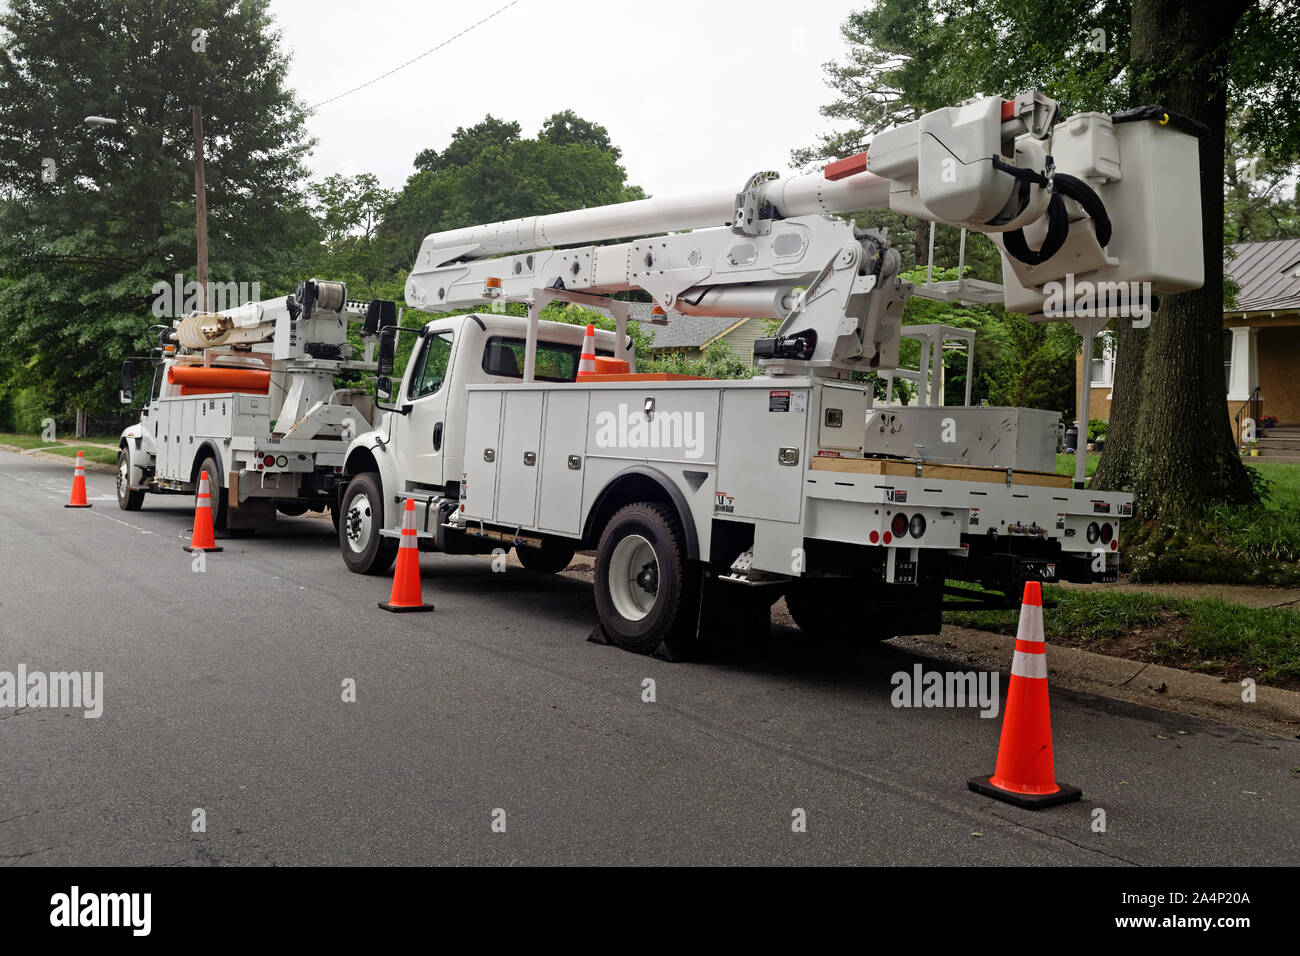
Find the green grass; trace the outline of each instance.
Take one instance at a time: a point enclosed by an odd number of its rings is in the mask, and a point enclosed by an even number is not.
[[[1247,467],[1252,469],[1267,481],[1269,493],[1265,502],[1266,506],[1275,510],[1285,510],[1289,507],[1300,509],[1300,464],[1262,461],[1252,461],[1247,463]]]
[[[1264,683],[1300,687],[1300,613],[1280,608],[1254,608],[1214,599],[1181,599],[1134,591],[1097,590],[1093,591],[1048,587],[1044,589],[1044,600],[1058,602],[1056,607],[1044,609],[1044,628],[1049,641],[1121,656],[1232,677],[1250,676]],[[954,625],[1006,634],[1015,634],[1019,609],[999,611],[947,611],[944,621]]]
[[[0,432],[0,443],[24,449],[29,449],[43,447],[52,444],[37,436]]]
[[[115,464],[117,460],[117,448],[86,444],[81,445],[68,445],[63,447],[45,449],[51,454],[75,458],[80,449],[83,453],[86,461],[108,464]]]
[[[1076,464],[1076,458],[1075,454],[1057,453],[1056,458],[1056,473],[1073,477]],[[1085,473],[1089,478],[1094,474],[1100,459],[1100,453],[1086,453]]]
[[[1157,622],[1168,608],[1168,599],[1151,594],[1113,591],[1084,592],[1049,586],[1044,589],[1044,600],[1058,602],[1058,606],[1044,615],[1044,628],[1049,640],[1083,639],[1089,641],[1110,641]],[[960,611],[946,612],[945,621],[959,626],[991,631],[1014,633],[1018,621],[1019,609]]]

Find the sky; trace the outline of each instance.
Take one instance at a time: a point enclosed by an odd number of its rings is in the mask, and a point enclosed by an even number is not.
[[[830,125],[818,112],[832,97],[821,64],[846,54],[839,27],[855,5],[839,0],[756,0],[743,4],[698,0],[658,0],[652,3],[609,0],[520,0],[500,15],[434,53],[371,86],[320,107],[309,124],[319,142],[308,164],[315,179],[334,173],[373,172],[387,188],[400,188],[412,172],[414,155],[429,146],[442,150],[457,127],[472,125],[488,114],[520,122],[525,136],[534,136],[547,116],[567,108],[607,128],[632,182],[659,196],[734,185],[738,192],[752,173],[763,169],[790,170],[790,149],[812,145]],[[380,75],[431,48],[504,5],[508,0],[450,3],[415,0],[366,0],[362,4],[313,0],[270,0],[270,8],[293,60],[288,81],[311,106]]]

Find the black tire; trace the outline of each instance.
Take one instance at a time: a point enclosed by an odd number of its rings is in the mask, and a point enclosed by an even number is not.
[[[903,602],[881,593],[882,583],[863,579],[815,579],[791,582],[785,593],[786,606],[797,626],[809,637],[823,642],[856,644],[886,640],[898,634],[938,634],[942,624],[942,576],[936,580],[923,582],[912,600]]]
[[[137,511],[141,509],[145,496],[145,492],[141,490],[129,490],[129,484],[130,464],[128,451],[124,448],[119,448],[117,459],[118,472],[117,477],[117,497],[119,508],[125,511]]]
[[[516,546],[516,555],[524,568],[535,572],[553,574],[565,570],[572,561],[577,549],[576,543],[563,538],[545,538],[540,548],[523,545]]]
[[[225,531],[227,526],[227,503],[225,491],[222,485],[222,476],[217,462],[209,453],[194,472],[195,501],[197,506],[197,495],[202,472],[207,471],[209,479],[213,523],[214,531]]]
[[[712,636],[754,640],[771,636],[771,608],[780,596],[779,590],[772,586],[752,587],[710,579],[705,582],[702,607],[701,631]]]
[[[838,582],[805,581],[792,583],[785,594],[786,606],[799,629],[809,636],[820,639],[833,639],[847,627],[853,627],[853,617],[845,615],[843,602],[845,587]]]
[[[673,660],[687,653],[694,636],[698,606],[698,576],[687,560],[682,529],[674,512],[658,503],[635,503],[624,507],[615,513],[602,532],[595,563],[595,592],[598,613],[605,632],[616,645],[633,653],[650,654],[664,645]],[[619,580],[611,585],[612,575]]]
[[[340,509],[339,532],[339,547],[345,563],[353,573],[383,575],[389,571],[398,555],[399,539],[383,536],[379,532],[384,526],[384,504],[381,480],[377,473],[362,473],[353,478],[346,488]]]

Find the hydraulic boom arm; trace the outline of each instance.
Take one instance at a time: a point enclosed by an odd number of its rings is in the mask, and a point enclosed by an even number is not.
[[[876,208],[994,235],[1003,255],[1007,306],[1049,318],[1069,318],[1044,308],[1059,280],[1148,284],[1141,307],[1152,311],[1155,295],[1198,287],[1203,277],[1199,207],[1182,199],[1199,174],[1195,132],[1161,112],[1113,117],[1087,112],[1057,123],[1057,103],[1035,92],[1011,100],[983,99],[939,110],[876,136],[868,152],[832,163],[820,172],[782,179],[769,171],[752,175],[739,193],[723,190],[673,199],[656,198],[446,231],[426,236],[406,286],[406,302],[416,309],[439,311],[508,299],[535,302],[537,290],[600,297],[637,288],[649,293],[662,310],[697,315],[777,318],[782,322],[776,337],[758,341],[755,352],[770,373],[834,374],[896,368],[903,306],[913,287],[899,278],[900,258],[882,236],[860,230],[844,215]]]

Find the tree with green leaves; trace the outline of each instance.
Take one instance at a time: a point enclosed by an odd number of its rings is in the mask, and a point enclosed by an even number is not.
[[[622,151],[611,144],[608,132],[604,126],[581,118],[572,110],[565,110],[554,114],[544,121],[538,137],[559,146],[582,144],[593,146],[608,153],[616,160],[621,159]]]
[[[302,154],[309,145],[303,109],[285,85],[288,61],[264,4],[247,0],[179,0],[162,5],[146,0],[14,0],[0,20],[0,277],[0,346],[20,360],[6,387],[37,385],[52,392],[60,419],[78,405],[99,409],[116,402],[115,371],[123,356],[140,347],[155,283],[195,274],[196,240],[192,106],[201,106],[205,123],[211,280],[259,282],[265,294],[287,285],[310,252],[317,229],[299,193]],[[89,129],[82,120],[89,115],[109,117],[118,125]]]
[[[320,276],[349,283],[349,288],[358,292],[357,298],[384,298],[383,291],[392,279],[393,241],[379,234],[383,215],[396,196],[395,191],[382,188],[376,176],[368,172],[349,177],[336,173],[313,185],[311,193],[313,209],[323,234],[321,257],[313,271]]]
[[[505,147],[519,140],[522,128],[518,122],[501,120],[489,114],[482,121],[468,128],[458,127],[452,136],[451,141],[442,154],[430,147],[418,153],[413,163],[417,170],[434,173],[468,164],[487,146]]]
[[[604,128],[566,111],[552,115],[536,138],[520,138],[519,125],[490,117],[468,129],[459,128],[444,151],[424,150],[417,158],[417,169],[386,211],[381,234],[393,239],[399,251],[398,265],[411,267],[422,237],[432,232],[490,222],[644,198],[641,188],[626,183],[626,174]]]

